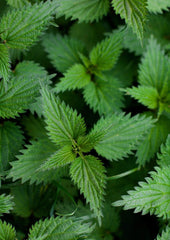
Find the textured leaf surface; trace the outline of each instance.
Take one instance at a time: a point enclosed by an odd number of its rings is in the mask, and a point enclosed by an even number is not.
[[[117,14],[120,14],[121,18],[125,19],[126,23],[131,26],[133,30],[137,35],[138,37],[142,39],[143,35],[144,28],[144,24],[146,19],[146,14],[147,10],[146,6],[147,4],[147,0],[139,0],[141,1],[135,0],[112,0],[112,4]]]
[[[90,53],[90,61],[94,68],[94,71],[102,71],[111,69],[117,61],[119,56],[120,56],[122,46],[121,45],[121,35],[117,34],[112,34],[111,36],[105,39],[94,47]]]
[[[161,169],[157,167],[155,171],[151,173],[151,177],[146,178],[146,182],[139,182],[140,187],[135,187],[135,190],[129,191],[128,190],[128,195],[126,195],[122,196],[122,200],[117,201],[112,205],[117,206],[124,206],[125,211],[126,210],[131,209],[135,209],[134,213],[141,212],[143,213],[141,214],[146,214],[150,212],[150,214],[155,214],[159,217],[170,218],[170,190],[169,192],[170,186],[170,167],[165,167]]]
[[[71,67],[71,69],[70,67],[64,75],[64,77],[60,79],[60,81],[56,86],[56,91],[58,92],[62,91],[63,92],[66,90],[73,90],[77,88],[78,89],[82,88],[88,84],[90,82],[91,78],[90,74],[88,74],[86,69],[83,65],[79,64],[76,64]]]
[[[48,159],[41,167],[41,170],[45,170],[60,167],[66,165],[70,163],[76,158],[76,154],[72,151],[72,146],[66,146],[60,149],[51,156]]]
[[[4,214],[5,213],[9,213],[10,211],[11,209],[12,211],[13,207],[12,197],[9,195],[5,196],[7,195],[2,194],[1,196],[0,194],[0,215]]]
[[[27,149],[25,149],[21,151],[22,155],[17,156],[18,160],[11,163],[12,167],[12,168],[9,173],[8,178],[12,178],[14,182],[16,180],[21,179],[23,183],[29,180],[31,184],[35,182],[37,183],[44,182],[50,182],[58,178],[62,173],[61,168],[60,171],[53,170],[49,171],[42,171],[44,172],[39,171],[40,166],[57,150],[57,147],[53,144],[47,139],[42,139],[38,141],[32,141],[30,145],[26,145]]]
[[[89,226],[89,224],[83,224],[82,225],[80,221],[75,221],[70,218],[62,218],[58,217],[54,218],[53,217],[49,219],[45,219],[44,221],[41,220],[34,225],[30,231],[29,236],[29,240],[35,240],[39,239],[44,240],[57,240],[55,239],[67,240],[76,239],[74,240],[80,239],[81,236],[87,236],[92,230]]]
[[[69,68],[76,63],[80,63],[81,62],[80,60],[79,53],[84,53],[84,46],[81,41],[77,40],[67,36],[63,36],[59,34],[55,35],[51,34],[47,34],[43,40],[43,45],[45,48],[45,50],[48,54],[49,58],[56,69],[61,72],[64,72]]]
[[[138,88],[136,87],[126,89],[126,93],[129,95],[130,95],[137,100],[142,104],[146,106],[151,109],[156,109],[158,106],[158,102],[159,96],[156,88],[147,86],[139,86]]]
[[[154,38],[150,38],[148,46],[141,63],[140,65],[139,76],[139,83],[142,85],[147,86],[151,86],[157,89],[159,94],[161,94],[161,91],[164,91],[165,86],[167,89],[169,84],[170,86],[170,70],[169,66],[170,62],[169,58],[166,56],[163,50],[161,50],[160,46]]]
[[[111,117],[109,116],[105,118],[101,118],[94,127],[94,128],[91,133],[100,132],[104,132],[103,137],[97,144],[95,148],[98,153],[99,154],[109,160],[116,160],[121,159],[125,157],[129,154],[132,153],[132,150],[136,149],[139,142],[139,140],[143,138],[144,134],[146,134],[153,125],[153,121],[151,118],[147,118],[144,116],[137,115],[131,118],[130,115],[125,115],[121,113],[121,114],[117,115],[115,114]]]
[[[124,106],[123,103],[123,98],[122,94],[119,90],[120,86],[121,88],[121,83],[111,75],[108,74],[104,76],[104,79],[96,78],[95,81],[91,82],[86,86],[85,87],[83,93],[85,100],[89,105],[95,112],[98,111],[100,115],[104,114],[105,115],[118,111]]]
[[[147,7],[150,12],[155,13],[164,13],[162,12],[166,10],[168,11],[169,6],[170,8],[170,1],[168,0],[148,0],[148,5]]]
[[[15,159],[15,156],[19,151],[23,143],[23,138],[24,140],[23,133],[18,125],[12,122],[6,121],[2,124],[0,124],[0,168],[3,172],[3,170],[7,170],[9,166],[9,162]]]
[[[62,145],[62,146],[66,144],[69,145],[73,143],[80,135],[84,135],[86,130],[84,121],[81,117],[81,116],[77,114],[78,113],[67,106],[66,106],[64,102],[61,102],[59,98],[54,96],[54,94],[50,93],[48,90],[44,89],[42,91],[43,101],[44,111],[44,115],[46,119],[47,127],[48,132],[49,130],[49,135],[52,141],[57,144]]]
[[[0,239],[5,240],[15,240],[16,238],[16,234],[15,229],[11,226],[13,225],[8,224],[4,221],[3,223],[1,219],[0,221]]]
[[[5,83],[7,83],[8,79],[9,79],[10,63],[9,55],[7,47],[3,44],[0,44],[0,74],[3,78]]]
[[[166,143],[165,145],[161,145],[161,152],[162,153],[158,154],[158,159],[159,159],[158,163],[161,167],[165,167],[170,165],[170,133],[167,138]]]
[[[87,22],[91,22],[95,20],[97,21],[103,17],[105,15],[106,15],[109,9],[109,1],[107,0],[66,0],[62,0],[60,3],[59,10],[62,14],[63,12],[67,18],[71,17],[72,20],[78,19],[80,23],[84,21]]]
[[[27,0],[7,0],[7,3],[11,6],[17,9],[21,9],[22,8],[28,4],[29,4],[29,1]]]
[[[36,102],[36,97],[39,95],[40,83],[41,82],[45,80],[40,76],[32,75],[28,80],[28,76],[26,77],[22,77],[17,76],[12,78],[9,83],[7,91],[2,90],[3,87],[4,86],[0,84],[0,93],[1,91],[0,98],[0,116],[3,118],[14,118],[20,114],[18,113],[23,113],[25,110],[29,108],[30,104],[32,104],[35,100]]]
[[[71,177],[76,185],[77,183],[79,190],[80,188],[81,193],[83,193],[86,199],[87,203],[90,203],[90,206],[99,220],[99,222],[101,221],[102,211],[101,211],[103,204],[103,200],[105,184],[105,177],[106,179],[105,173],[105,169],[102,164],[101,161],[94,157],[95,156],[87,155],[89,156],[80,157],[75,160],[72,164],[70,170]]]
[[[165,230],[162,232],[161,237],[160,235],[156,237],[158,238],[155,240],[169,240],[170,238],[170,226],[167,226]]]
[[[52,18],[52,13],[53,13],[56,6],[56,3],[49,1],[45,3],[36,4],[32,6],[31,5],[27,6],[24,10],[20,11],[19,9],[17,10],[8,11],[6,15],[2,17],[0,24],[0,32],[2,32],[1,36],[2,40],[4,40],[9,47],[14,48],[19,48],[24,49],[29,46],[36,41],[39,35],[44,31],[46,27],[49,23]]]
[[[161,116],[157,122],[155,124],[149,131],[148,133],[137,149],[136,155],[137,157],[137,163],[139,163],[141,165],[145,165],[145,163],[149,161],[154,155],[154,154],[158,152],[159,150],[160,145],[166,141],[167,136],[170,131],[169,119],[163,116]]]

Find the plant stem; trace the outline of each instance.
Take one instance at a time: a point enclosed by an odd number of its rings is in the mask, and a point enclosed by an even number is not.
[[[140,168],[138,167],[133,169],[132,169],[128,171],[124,172],[120,174],[108,177],[107,176],[107,180],[113,180],[121,178],[129,175],[135,172],[140,170]]]

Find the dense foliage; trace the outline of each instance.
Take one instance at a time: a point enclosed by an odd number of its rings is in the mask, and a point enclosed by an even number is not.
[[[125,240],[129,239],[170,240],[170,134],[170,85],[170,33],[169,28],[170,16],[169,12],[170,0],[5,0],[1,0],[0,5],[0,216],[0,240],[74,240],[78,239],[101,240]]]

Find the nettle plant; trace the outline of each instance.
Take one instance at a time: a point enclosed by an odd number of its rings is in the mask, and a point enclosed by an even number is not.
[[[38,240],[106,239],[149,239],[170,240],[170,158],[170,119],[170,67],[169,14],[170,0],[144,0],[49,0],[45,1],[33,0],[2,0],[0,11],[0,163],[0,216],[0,239],[5,240],[25,239]],[[128,233],[122,222],[125,215],[120,206],[126,210],[133,209],[135,213],[153,214],[158,217],[150,220],[160,224],[160,234],[157,228],[153,234],[147,227],[147,235],[135,235]],[[126,218],[132,233],[135,214],[130,212]],[[144,223],[140,216],[139,226]],[[128,190],[137,185],[133,190]]]

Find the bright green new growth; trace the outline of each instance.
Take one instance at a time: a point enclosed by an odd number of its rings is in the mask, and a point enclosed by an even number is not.
[[[168,0],[148,0],[147,7],[150,12],[155,13],[163,13],[163,11],[168,11],[168,9],[170,6],[170,1]]]
[[[15,229],[11,226],[13,225],[8,224],[4,221],[3,223],[1,219],[0,221],[0,239],[5,240],[15,240],[16,238],[16,234]]]
[[[168,135],[167,140],[165,145],[161,145],[161,151],[160,155],[158,152],[158,159],[159,159],[157,163],[162,167],[165,167],[170,165],[170,135]]]
[[[131,89],[126,89],[127,94],[131,95],[133,97],[141,103],[151,109],[157,109],[158,113],[158,117],[164,111],[170,112],[170,79],[169,75],[170,71],[169,68],[170,60],[161,49],[160,46],[153,37],[151,37],[146,51],[143,56],[142,61],[140,65],[139,76],[139,83],[141,84],[138,88],[134,87]]]
[[[146,18],[147,8],[146,9],[147,4],[147,0],[112,0],[112,4],[117,14],[120,14],[121,18],[125,19],[126,23],[130,26],[131,26],[133,30],[142,41],[142,37],[143,39],[144,26]]]
[[[7,196],[3,194],[1,194],[0,197],[0,216],[5,213],[9,213],[13,208],[13,204],[14,205],[12,201],[12,196],[8,195]]]

